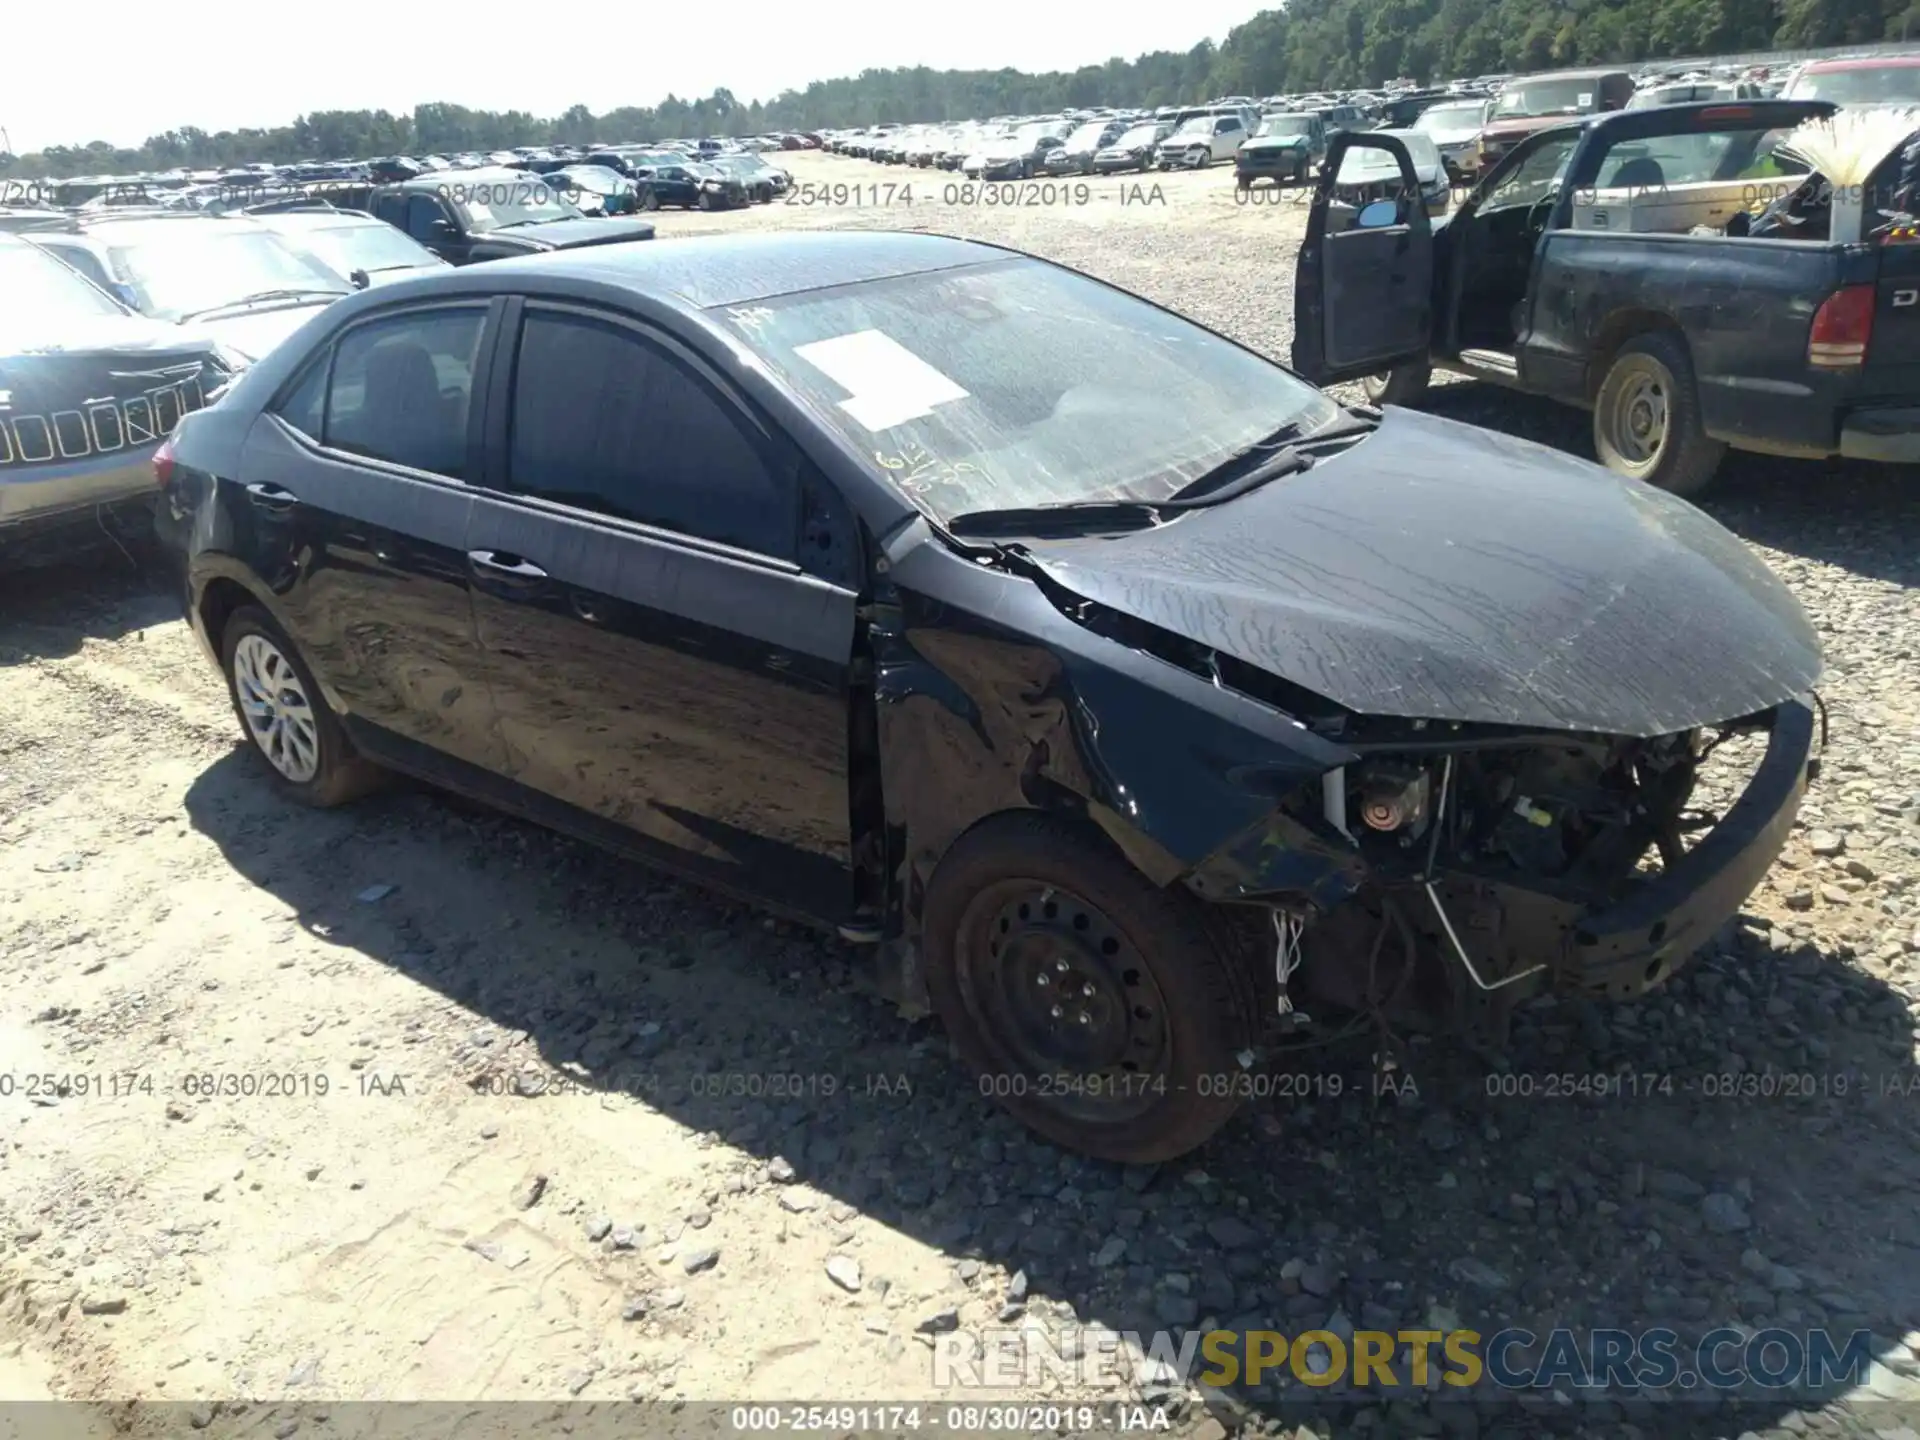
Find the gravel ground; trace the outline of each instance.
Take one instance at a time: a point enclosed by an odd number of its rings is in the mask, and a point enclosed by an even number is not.
[[[1625,1007],[1534,1004],[1495,1069],[1447,1044],[1414,1047],[1395,1093],[1379,1093],[1366,1046],[1308,1057],[1310,1099],[1258,1101],[1196,1158],[1156,1172],[1113,1169],[1031,1142],[952,1069],[937,1030],[897,1019],[853,984],[850,952],[548,834],[435,794],[405,789],[326,816],[289,810],[251,772],[219,686],[152,573],[108,566],[0,578],[0,1074],[0,1395],[188,1401],[195,1424],[292,1434],[296,1399],[434,1398],[905,1401],[932,1395],[932,1335],[1025,1325],[1059,1338],[1138,1329],[1634,1328],[1873,1331],[1873,1386],[1819,1405],[1749,1394],[1740,1406],[1402,1393],[1347,1399],[1270,1385],[1185,1405],[1151,1374],[1123,1389],[1054,1378],[1004,1394],[1170,1398],[1185,1431],[1395,1435],[1911,1435],[1920,1422],[1920,1081],[1913,1066],[1920,987],[1920,501],[1911,474],[1735,458],[1714,513],[1762,551],[1808,607],[1830,650],[1828,760],[1783,861],[1713,950],[1664,991]],[[1033,208],[915,203],[775,206],[736,216],[663,216],[662,235],[769,225],[910,225],[1018,245],[1135,289],[1284,360],[1300,207],[1237,204],[1218,170]],[[1441,388],[1431,408],[1588,454],[1584,417],[1465,383]],[[903,172],[811,155],[794,166],[802,181],[884,187]],[[1631,1073],[1602,1095],[1552,1077]]]

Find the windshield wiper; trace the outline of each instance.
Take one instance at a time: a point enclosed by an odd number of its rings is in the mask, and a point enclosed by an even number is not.
[[[183,314],[180,320],[187,321],[252,304],[281,300],[311,298],[320,296],[337,297],[353,293],[349,290],[317,289],[280,289],[254,293],[222,304]]]
[[[1063,523],[1079,530],[1108,523],[1143,529],[1164,522],[1163,511],[1176,513],[1211,507],[1235,498],[1280,477],[1305,471],[1316,462],[1313,456],[1284,445],[1279,449],[1247,452],[1265,457],[1252,468],[1220,482],[1218,469],[1166,499],[1152,501],[1133,499],[1098,500],[969,512],[953,518],[946,526],[955,536],[1018,533],[1055,527]],[[1227,466],[1239,465],[1239,456]]]
[[[1030,533],[1061,528],[1084,529],[1108,525],[1130,528],[1146,528],[1161,523],[1157,503],[1134,500],[1096,500],[1023,507],[996,508],[963,513],[946,521],[946,529],[955,536],[985,536]]]

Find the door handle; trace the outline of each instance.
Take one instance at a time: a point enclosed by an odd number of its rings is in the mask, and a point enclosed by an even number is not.
[[[523,582],[539,581],[549,577],[543,569],[513,554],[489,550],[468,551],[468,559],[475,569],[489,576]]]
[[[286,511],[299,503],[299,497],[282,487],[268,483],[256,482],[245,486],[250,502],[258,508],[270,511]]]

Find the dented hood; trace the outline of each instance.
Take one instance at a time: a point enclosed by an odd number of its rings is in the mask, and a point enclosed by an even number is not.
[[[1053,580],[1075,593],[1231,655],[1364,714],[1651,736],[1743,717],[1809,690],[1822,670],[1818,641],[1801,606],[1759,558],[1736,537],[1689,503],[1534,443],[1395,408],[1372,435],[1309,470],[1149,531],[1113,538],[1030,542],[1031,555]]]

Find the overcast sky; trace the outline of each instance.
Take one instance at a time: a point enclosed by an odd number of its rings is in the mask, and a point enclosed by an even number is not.
[[[1190,0],[1105,7],[980,0],[953,6],[898,0],[833,0],[827,4],[748,0],[733,5],[677,7],[618,0],[554,0],[489,8],[423,4],[416,0],[341,0],[307,9],[225,4],[138,6],[111,0],[77,6],[45,0],[10,0],[4,45],[11,62],[0,90],[0,120],[15,152],[98,140],[129,147],[168,129],[192,124],[208,131],[281,124],[313,109],[385,109],[400,113],[428,100],[554,115],[577,101],[600,113],[627,104],[654,105],[670,92],[692,99],[725,85],[743,102],[871,67],[1068,69],[1155,49],[1187,49],[1205,37],[1216,41],[1262,6],[1263,0]]]

